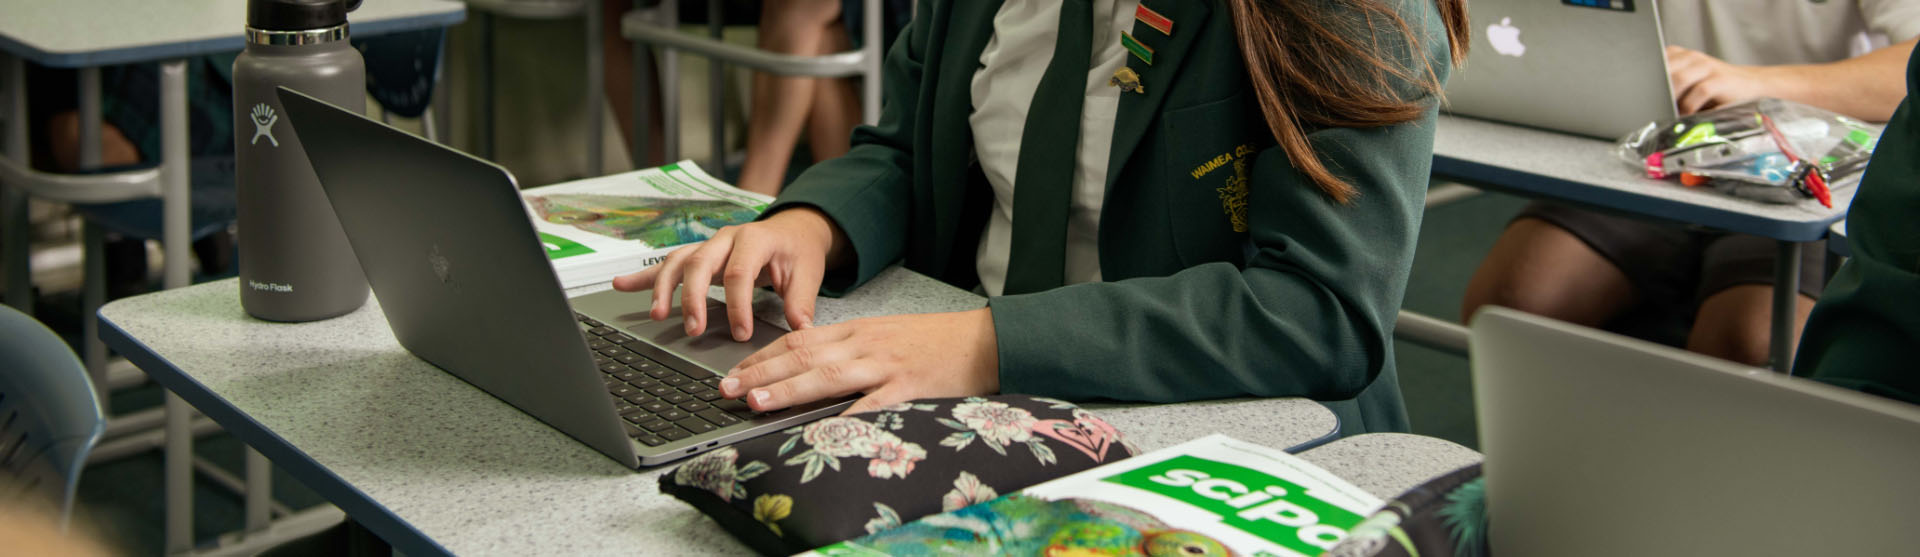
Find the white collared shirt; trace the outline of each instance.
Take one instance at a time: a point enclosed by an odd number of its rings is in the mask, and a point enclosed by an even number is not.
[[[1015,180],[1023,130],[1034,93],[1053,56],[1060,15],[1060,0],[1006,0],[993,19],[993,36],[983,51],[970,88],[973,112],[969,118],[978,159],[995,196],[994,205],[976,253],[976,264],[982,287],[990,297],[1002,294],[1010,256]],[[1064,275],[1066,284],[1101,281],[1097,239],[1115,120],[1121,91],[1108,84],[1115,71],[1124,66],[1129,54],[1120,41],[1121,31],[1131,31],[1139,0],[1092,0],[1095,22],[1092,34],[1094,50],[1088,72],[1067,228]]]
[[[1785,1],[1721,0],[1662,0],[1657,4],[1665,43],[1698,50],[1733,64],[1757,65],[1818,64],[1839,61],[1890,44],[1920,36],[1920,0],[1809,0]]]

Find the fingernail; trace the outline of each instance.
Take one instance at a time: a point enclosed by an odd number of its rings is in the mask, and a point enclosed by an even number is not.
[[[719,388],[723,395],[729,398],[733,398],[737,397],[740,382],[738,379],[729,377],[721,380],[719,384]]]
[[[732,329],[732,333],[735,340],[742,342],[746,341],[751,337],[745,326],[734,326]]]
[[[771,395],[766,389],[758,389],[751,393],[754,402],[764,407],[768,402],[771,396]]]
[[[650,313],[658,311],[659,306],[659,302],[656,298],[655,300],[651,301],[649,311]]]
[[[683,324],[685,331],[688,336],[693,336],[697,335],[697,320],[688,315]]]

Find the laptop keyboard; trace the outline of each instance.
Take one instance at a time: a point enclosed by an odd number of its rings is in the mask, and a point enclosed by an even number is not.
[[[626,347],[640,340],[576,312],[576,319],[585,326],[589,347],[594,353],[594,360],[629,436],[648,446],[657,446],[710,432],[764,415],[752,410],[741,400],[722,398],[718,388],[721,377],[701,369],[675,370]]]

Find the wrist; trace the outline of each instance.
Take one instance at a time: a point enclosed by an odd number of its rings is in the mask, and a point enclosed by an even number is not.
[[[978,309],[964,312],[972,325],[970,329],[976,332],[972,344],[974,356],[974,363],[973,367],[978,374],[986,393],[999,393],[999,356],[997,334],[990,307],[983,307]]]
[[[825,255],[827,267],[832,268],[840,265],[840,261],[847,249],[845,236],[833,219],[818,208],[810,206],[795,206],[783,210],[768,218],[768,222],[777,222],[787,227],[804,239],[806,243],[819,247]]]
[[[1803,66],[1763,66],[1750,66],[1760,84],[1760,96],[1777,98],[1815,105],[1810,94],[1820,86]]]

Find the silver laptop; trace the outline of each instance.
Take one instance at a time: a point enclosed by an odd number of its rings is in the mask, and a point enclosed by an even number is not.
[[[701,337],[687,337],[679,317],[656,323],[647,316],[648,297],[609,291],[567,299],[537,238],[513,177],[505,169],[284,88],[279,97],[399,342],[415,355],[505,401],[624,464],[635,467],[663,463],[841,411],[851,399],[819,403],[771,414],[754,413],[741,401],[720,398],[716,388],[723,372],[785,332],[772,323],[756,322],[751,342],[733,342],[726,327],[713,327]],[[707,323],[726,323],[725,304],[711,302]]]
[[[1452,72],[1447,85],[1445,110],[1451,113],[1607,139],[1617,139],[1653,121],[1670,121],[1677,116],[1667,72],[1662,35],[1655,0],[1473,0],[1470,12],[1471,48],[1467,65]]]
[[[1500,308],[1488,307],[1472,323],[1472,365],[1490,516],[1491,548],[1496,555],[1616,556],[1623,555],[1914,555],[1920,541],[1920,407]]]

